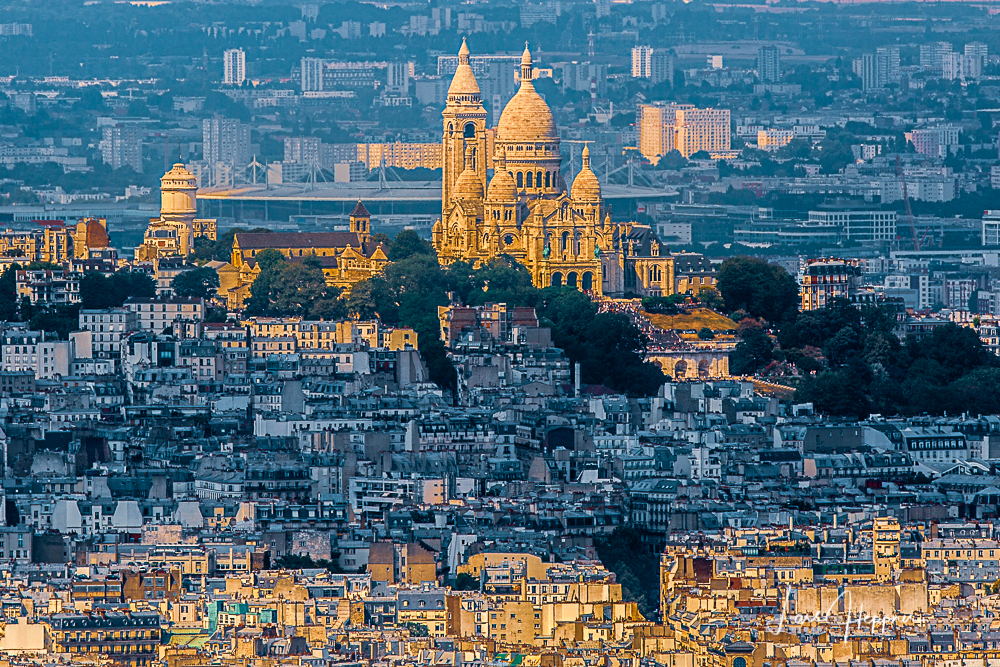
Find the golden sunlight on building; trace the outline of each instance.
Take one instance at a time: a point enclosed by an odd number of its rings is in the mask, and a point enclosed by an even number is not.
[[[442,265],[462,260],[481,265],[500,255],[509,255],[529,269],[536,287],[567,285],[598,295],[631,292],[646,295],[668,295],[672,293],[673,260],[668,253],[659,254],[661,245],[651,227],[633,222],[613,224],[602,197],[600,183],[590,164],[589,146],[584,148],[582,168],[568,191],[561,166],[560,139],[551,109],[534,88],[532,56],[526,47],[521,59],[520,88],[504,109],[494,133],[492,156],[494,174],[488,182],[488,132],[481,92],[470,63],[470,51],[464,40],[443,113],[442,188],[442,216],[433,227],[433,243]]]

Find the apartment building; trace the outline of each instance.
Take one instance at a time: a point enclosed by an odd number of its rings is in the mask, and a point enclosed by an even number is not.
[[[653,164],[657,164],[660,158],[675,148],[676,111],[683,108],[694,109],[693,105],[678,105],[674,104],[658,105],[640,105],[640,136],[639,141],[641,154]]]
[[[32,305],[72,305],[80,302],[79,284],[80,274],[60,269],[35,269],[31,270],[19,270],[15,272],[17,296],[18,300],[28,299]]]
[[[109,165],[113,169],[128,167],[137,173],[143,173],[142,148],[143,131],[140,126],[132,123],[123,123],[103,128],[100,146],[104,163]]]
[[[0,256],[16,258],[23,262],[35,262],[62,263],[72,258],[72,236],[62,220],[40,222],[39,228],[25,231],[7,229],[0,232]]]
[[[171,297],[163,298],[141,297],[130,297],[124,305],[126,310],[135,313],[139,330],[160,333],[166,329],[178,326],[181,321],[200,321],[204,319],[205,311],[205,299],[189,297]]]
[[[674,147],[686,158],[700,151],[713,152],[729,151],[731,147],[731,126],[730,111],[726,109],[704,109],[689,108],[676,110]]]
[[[75,345],[70,341],[45,340],[44,332],[16,329],[5,332],[2,342],[2,370],[9,372],[32,372],[36,379],[52,379],[69,375],[71,363],[74,357],[73,349]]]
[[[837,298],[847,298],[856,291],[860,284],[860,268],[856,260],[829,259],[810,259],[801,270],[799,277],[801,304],[802,311],[822,308]]]
[[[121,356],[122,343],[129,333],[139,329],[137,312],[124,308],[112,308],[110,309],[82,309],[79,314],[79,329],[90,332],[90,345],[89,350],[81,349],[82,341],[77,346],[77,356],[90,358],[119,360]]]
[[[728,151],[731,147],[730,111],[726,109],[700,109],[688,104],[656,104],[640,106],[640,151],[645,158],[656,164],[662,156],[676,149],[686,158],[700,151],[715,152]]]
[[[223,85],[234,85],[239,86],[243,84],[246,79],[246,55],[244,49],[227,49],[224,53],[223,60],[224,64]]]

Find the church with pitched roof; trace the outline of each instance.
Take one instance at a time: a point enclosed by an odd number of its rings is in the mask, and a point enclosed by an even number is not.
[[[319,261],[327,285],[349,291],[355,284],[373,277],[382,271],[389,260],[380,241],[371,239],[370,215],[360,199],[349,216],[349,231],[312,233],[308,232],[240,232],[234,235],[231,265],[238,274],[237,285],[231,289],[230,302],[236,307],[242,307],[249,295],[251,286],[262,270],[256,260],[257,254],[268,249],[277,250],[291,262],[297,262],[306,257],[312,257]]]
[[[442,182],[442,213],[433,228],[432,241],[442,265],[464,260],[479,265],[506,254],[528,268],[537,287],[570,286],[595,295],[616,295],[630,292],[641,295],[668,295],[673,293],[673,261],[648,225],[613,222],[601,194],[601,185],[590,164],[589,146],[584,148],[581,169],[568,190],[563,172],[559,135],[551,109],[534,87],[532,58],[527,46],[520,62],[520,86],[499,117],[488,156],[487,114],[470,61],[470,50],[463,39],[457,69],[450,86],[443,115]]]

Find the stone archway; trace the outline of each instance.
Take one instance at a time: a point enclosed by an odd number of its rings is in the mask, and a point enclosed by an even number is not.
[[[578,288],[578,277],[576,272],[572,272],[572,271],[567,274],[566,279],[566,286],[573,288]]]
[[[551,286],[556,287],[561,287],[563,283],[562,282],[562,275],[559,271],[552,274],[551,281]]]
[[[656,364],[667,374],[676,380],[700,378],[704,379],[729,377],[728,360],[728,350],[707,350],[695,352],[687,351],[664,351],[652,352],[646,356],[646,361]]]
[[[591,291],[593,288],[593,273],[589,271],[583,273],[581,287],[583,291]]]

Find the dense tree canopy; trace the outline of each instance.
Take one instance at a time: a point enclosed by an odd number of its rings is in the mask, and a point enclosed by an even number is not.
[[[774,360],[794,363],[804,378],[796,394],[797,401],[810,402],[822,413],[863,418],[873,413],[892,415],[934,414],[970,412],[989,413],[1000,407],[1000,360],[984,347],[975,329],[951,324],[939,326],[929,335],[899,340],[897,313],[891,306],[857,305],[845,299],[836,299],[820,309],[798,312],[796,282],[780,267],[746,257],[733,257],[722,264],[717,284],[728,311],[741,318],[737,333],[740,341],[729,357],[731,374],[755,374]],[[776,330],[775,340],[765,331],[768,325]]]
[[[398,233],[394,239],[388,244],[386,252],[391,261],[399,261],[417,255],[433,255],[434,252],[430,242],[422,238],[414,230],[405,230]]]
[[[778,324],[793,316],[798,306],[798,286],[794,278],[781,267],[770,264],[763,259],[744,256],[728,258],[721,266],[718,273],[717,288],[727,309],[732,312],[743,311],[754,317],[762,318],[772,324]]]
[[[948,324],[937,327],[931,334],[921,337],[910,336],[901,342],[895,332],[895,319],[891,309],[873,307],[857,308],[845,300],[837,300],[822,309],[800,313],[783,327],[778,335],[785,357],[791,360],[802,359],[808,349],[820,349],[827,368],[819,367],[817,375],[806,377],[795,400],[812,401],[818,411],[837,415],[866,417],[870,414],[933,414],[970,412],[987,413],[1000,406],[1000,361],[985,348],[974,329]]]
[[[16,271],[21,268],[18,264],[13,264],[0,275],[0,321],[11,321],[17,318],[18,312],[18,304],[16,288]]]
[[[104,309],[122,306],[129,297],[154,297],[156,293],[156,286],[152,278],[144,274],[133,272],[124,271],[107,276],[94,272],[86,273],[80,280],[80,290],[81,304],[84,309]]]
[[[294,316],[331,319],[343,317],[346,313],[338,290],[328,287],[318,257],[308,256],[296,262],[290,262],[277,250],[267,249],[255,256],[261,271],[251,286],[251,294],[246,307],[247,314],[262,316]]]
[[[598,556],[605,567],[615,573],[617,581],[622,585],[622,595],[624,600],[637,602],[638,609],[648,620],[652,620],[651,615],[658,605],[659,589],[659,571],[657,558],[652,555],[648,544],[643,542],[641,532],[631,525],[618,526],[608,537],[594,541]]]
[[[734,375],[753,375],[773,360],[774,344],[770,337],[761,329],[751,329],[746,332],[729,357],[729,372]]]
[[[190,297],[207,299],[216,296],[220,284],[218,274],[215,269],[207,267],[198,267],[181,273],[174,277],[171,286],[175,295],[181,297]]]

